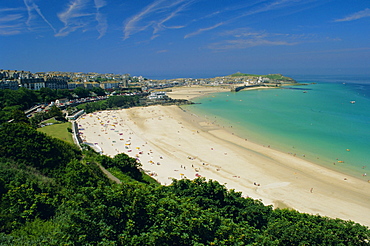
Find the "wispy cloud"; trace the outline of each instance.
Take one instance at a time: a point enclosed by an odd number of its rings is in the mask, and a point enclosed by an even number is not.
[[[162,53],[165,53],[169,51],[170,50],[159,50],[155,53],[159,54]]]
[[[268,33],[263,31],[257,32],[259,31],[251,31],[243,28],[232,30],[224,32],[219,36],[227,36],[231,37],[225,40],[211,44],[207,47],[213,50],[221,50],[240,49],[244,49],[257,46],[284,46],[295,45],[299,42],[293,41],[297,38],[292,35],[286,34]]]
[[[36,18],[37,17],[33,14],[34,10],[52,30],[56,33],[56,29],[53,26],[45,17],[42,13],[39,7],[35,3],[33,0],[24,0],[24,3],[27,9],[28,14],[28,18],[26,22],[26,24],[30,29],[32,20]]]
[[[97,27],[96,27],[100,35],[99,35],[98,39],[99,39],[104,36],[108,28],[108,25],[106,17],[100,12],[100,9],[106,5],[106,2],[103,0],[94,0],[96,11],[96,13],[95,18],[98,23]]]
[[[180,12],[185,9],[186,6],[190,4],[190,2],[181,5],[173,11],[156,23],[155,22],[153,34],[155,34],[165,29],[177,29],[185,27],[183,25],[177,26],[165,26],[164,23],[175,17]]]
[[[104,14],[101,13],[100,9],[106,6],[106,1],[102,0],[94,0],[94,6],[95,10],[90,7],[91,0],[72,0],[66,8],[66,9],[58,14],[60,21],[64,23],[64,27],[57,32],[55,36],[67,36],[71,33],[81,29],[85,31],[92,27],[92,23],[97,23],[96,28],[99,33],[98,39],[104,36],[107,30],[108,26],[107,20]]]
[[[71,1],[66,9],[58,14],[58,19],[59,17],[60,21],[64,23],[64,27],[58,31],[55,36],[66,36],[75,31],[81,28],[83,28],[87,26],[90,21],[86,19],[93,17],[93,13],[88,13],[84,12],[87,6],[88,0],[74,0],[72,1]]]
[[[11,14],[1,17],[0,18],[0,23],[3,22],[8,22],[17,21],[23,18],[23,15],[19,14]]]
[[[143,10],[131,18],[127,20],[125,24],[124,25],[124,39],[130,38],[129,37],[133,34],[142,31],[149,27],[152,23],[151,22],[147,23],[143,26],[144,25],[138,25],[141,20],[148,15],[157,10],[161,3],[165,2],[165,0],[157,0],[143,9]]]
[[[237,21],[242,18],[266,12],[272,11],[283,8],[288,8],[298,4],[306,4],[310,2],[314,2],[318,0],[308,0],[304,1],[296,0],[278,0],[270,2],[266,2],[265,0],[259,0],[257,1],[249,1],[246,3],[241,5],[229,6],[223,9],[221,9],[198,19],[192,20],[195,22],[203,19],[216,17],[222,14],[226,16],[226,13],[234,13],[231,18],[229,18],[221,22],[217,18],[217,24],[214,25],[208,28],[199,29],[196,31],[188,34],[183,38],[188,38],[194,36],[221,26],[226,26]]]
[[[265,1],[261,1],[260,3],[253,7],[247,7],[248,10],[232,19],[234,21],[240,18],[253,15],[262,13],[276,10],[284,8],[288,8],[297,5],[307,5],[308,3],[317,2],[317,0],[304,0],[306,1],[298,0],[277,0],[269,3],[265,3]],[[296,10],[292,11],[295,12]]]
[[[225,23],[222,22],[218,23],[212,26],[211,27],[198,29],[198,30],[192,33],[190,33],[184,36],[185,39],[190,37],[198,35],[206,31],[212,30],[224,24]]]
[[[22,26],[21,24],[9,25],[2,25],[0,22],[0,36],[9,36],[19,34],[21,33]]]
[[[370,51],[370,47],[363,47],[359,48],[354,48],[342,49],[324,50],[319,50],[311,51],[313,50],[307,51],[297,52],[291,53],[287,53],[290,54],[319,54],[334,53],[357,52],[359,52]]]
[[[16,35],[22,33],[23,30],[25,30],[24,21],[25,19],[23,14],[18,12],[22,9],[10,8],[9,8],[0,9],[1,16],[0,19],[0,35],[3,36],[7,36]]]
[[[95,7],[98,9],[102,8],[102,7],[106,6],[106,1],[104,0],[94,0]]]
[[[149,28],[149,27],[153,28],[153,34],[152,39],[158,36],[157,33],[165,29],[174,29],[183,28],[184,25],[169,26],[165,26],[164,23],[167,22],[175,17],[188,6],[194,2],[194,1],[179,0],[175,1],[167,0],[155,0],[153,3],[147,6],[141,11],[139,13],[128,19],[124,23],[123,31],[124,33],[124,39],[128,39],[132,35],[145,30]],[[150,18],[154,16],[155,14],[154,18]]]
[[[280,46],[284,45],[285,46],[290,45],[294,45],[297,43],[290,43],[286,41],[273,41],[261,39],[240,39],[238,40],[228,40],[218,43],[214,43],[209,46],[210,49],[217,50],[221,50],[240,49],[244,49],[256,46]]]
[[[366,8],[366,9],[352,14],[346,17],[340,19],[336,19],[335,22],[338,22],[351,21],[367,17],[370,17],[370,9],[368,8]]]
[[[21,8],[2,8],[1,10],[0,8],[0,13],[3,13],[10,12],[24,10]]]

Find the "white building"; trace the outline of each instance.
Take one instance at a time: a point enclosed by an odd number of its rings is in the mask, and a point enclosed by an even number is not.
[[[167,97],[166,94],[166,92],[158,91],[156,92],[151,92],[151,93],[148,97],[148,99],[162,99],[166,97]]]

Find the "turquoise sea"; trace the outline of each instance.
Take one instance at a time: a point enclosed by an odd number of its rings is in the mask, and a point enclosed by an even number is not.
[[[274,89],[268,89],[232,92],[226,92],[209,95],[193,100],[198,103],[187,107],[187,109],[202,117],[206,117],[211,121],[216,123],[239,136],[262,145],[277,149],[344,173],[366,180],[370,179],[370,77],[332,76],[307,76],[294,77],[299,83],[308,83],[308,85],[292,86]]]

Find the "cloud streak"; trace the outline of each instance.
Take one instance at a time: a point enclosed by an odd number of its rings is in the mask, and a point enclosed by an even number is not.
[[[212,30],[224,24],[224,22],[219,22],[221,23],[218,23],[212,26],[211,27],[198,29],[198,30],[192,33],[190,33],[184,36],[184,39],[198,35],[206,31]]]
[[[190,2],[179,6],[178,8],[171,12],[161,20],[155,24],[153,34],[155,34],[164,29],[177,29],[185,27],[183,26],[173,26],[169,27],[164,25],[164,23],[177,16],[178,13],[185,9],[186,6],[190,4]]]
[[[165,0],[156,0],[151,4],[147,6],[141,11],[137,14],[130,18],[125,21],[124,24],[123,31],[124,35],[123,39],[125,40],[131,37],[132,35],[145,30],[151,27],[153,28],[153,34],[152,39],[158,36],[159,32],[165,29],[176,29],[183,28],[185,25],[167,26],[163,24],[174,18],[188,6],[194,2],[194,1],[179,0],[175,1]]]
[[[127,20],[124,26],[124,39],[128,39],[132,34],[142,31],[149,27],[152,24],[150,23],[143,26],[138,26],[138,23],[146,16],[150,14],[156,10],[160,4],[164,2],[166,0],[157,0],[145,8],[139,13],[131,18],[132,19]]]
[[[230,36],[234,39],[229,39],[214,43],[210,44],[208,47],[209,49],[221,51],[223,50],[240,49],[244,49],[257,46],[286,46],[295,45],[299,43],[297,42],[288,41],[296,38],[292,35],[286,34],[280,34],[263,32],[251,31],[250,30],[243,28],[227,31],[221,34],[221,36]]]
[[[36,17],[33,13],[34,10],[43,20],[54,32],[55,33],[56,33],[56,29],[53,26],[45,17],[42,13],[39,7],[32,1],[34,0],[24,0],[24,3],[27,9],[28,14],[28,18],[26,22],[26,24],[30,29],[32,20],[36,18]]]
[[[364,47],[360,48],[353,48],[341,49],[325,50],[307,51],[291,53],[288,54],[317,54],[334,53],[352,52],[357,52],[370,51],[370,47]]]
[[[0,10],[1,15],[0,20],[0,36],[8,36],[20,34],[25,29],[24,22],[24,15],[20,13],[17,13],[22,9],[12,8],[5,8]]]
[[[249,16],[262,13],[289,7],[296,5],[302,4],[306,4],[311,2],[315,2],[318,0],[308,0],[304,1],[298,0],[277,0],[268,4],[264,4],[263,5],[264,1],[259,2],[263,4],[262,6],[258,5],[257,4],[258,7],[254,9],[250,10],[239,15],[232,19],[231,21],[234,21],[243,17]]]
[[[370,9],[368,8],[366,8],[366,9],[352,14],[348,16],[341,19],[336,19],[335,22],[340,22],[351,21],[360,19],[368,17],[370,17]]]
[[[59,30],[59,31],[54,35],[58,37],[67,36],[71,33],[81,29],[85,31],[92,27],[91,26],[92,23],[97,22],[96,29],[98,31],[99,35],[98,39],[104,36],[107,30],[108,26],[107,20],[104,14],[101,13],[100,9],[106,6],[106,1],[102,0],[94,0],[94,5],[95,11],[90,8],[90,0],[72,0],[69,4],[64,11],[60,12],[58,15],[59,20],[64,23],[64,27]]]
[[[195,22],[202,19],[215,17],[221,14],[224,14],[228,12],[233,12],[239,11],[240,13],[232,16],[233,17],[221,22],[218,21],[218,23],[208,28],[199,29],[196,31],[185,35],[185,39],[202,33],[208,31],[212,30],[216,28],[224,25],[228,25],[244,17],[250,16],[279,9],[284,8],[290,7],[294,5],[301,4],[301,1],[299,0],[277,0],[270,3],[267,3],[263,0],[253,2],[249,2],[245,4],[236,6],[230,6],[221,10],[216,11],[199,19],[193,21]],[[313,2],[318,0],[308,0],[302,3],[302,4],[306,4],[308,2]]]
[[[85,13],[83,12],[86,7],[87,1],[85,0],[75,0],[71,2],[70,3],[66,9],[58,14],[58,19],[59,17],[60,21],[64,23],[64,27],[58,31],[55,36],[66,36],[75,31],[86,26],[87,26],[86,20],[82,19],[86,17],[90,17],[93,15],[90,13]]]
[[[97,27],[96,27],[100,35],[99,35],[98,39],[99,39],[104,36],[108,28],[108,25],[106,17],[100,12],[100,9],[104,7],[106,4],[107,3],[103,0],[94,0],[95,7],[96,9],[96,13],[95,18],[98,23]]]
[[[227,40],[219,43],[215,43],[210,45],[209,48],[215,50],[221,50],[240,49],[244,49],[256,46],[280,46],[284,45],[285,46],[294,45],[298,43],[290,43],[286,41],[273,41],[261,39],[241,39],[239,40]]]

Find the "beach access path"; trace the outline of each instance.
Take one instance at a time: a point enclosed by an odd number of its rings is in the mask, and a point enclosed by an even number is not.
[[[365,225],[370,226],[370,192],[370,184],[361,180],[347,176],[285,153],[247,141],[193,114],[186,112],[177,106],[151,106],[119,110],[98,112],[82,116],[77,120],[83,140],[98,145],[102,148],[104,154],[111,156],[121,153],[125,153],[132,157],[137,158],[145,172],[164,185],[169,185],[173,179],[204,177],[208,180],[216,180],[230,189],[242,192],[243,196],[261,200],[264,204],[282,208],[288,207],[303,212],[354,221]],[[193,88],[186,88],[175,95],[183,95],[191,97],[210,92],[199,92],[199,88],[192,92],[187,92]]]

